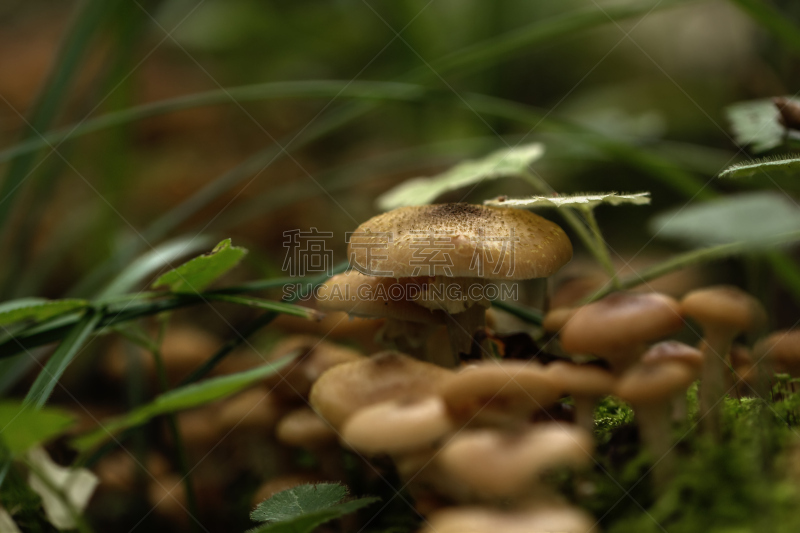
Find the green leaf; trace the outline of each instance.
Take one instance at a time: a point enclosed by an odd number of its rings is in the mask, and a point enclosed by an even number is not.
[[[496,199],[484,201],[484,204],[492,206],[522,208],[547,207],[580,207],[592,209],[600,204],[619,205],[625,204],[636,205],[649,205],[651,200],[648,192],[630,194],[604,193],[588,193],[584,195],[549,196],[538,196],[522,199],[509,199],[501,197]]]
[[[178,238],[161,244],[149,252],[142,255],[134,261],[103,289],[97,298],[105,298],[124,293],[131,290],[155,273],[183,257],[190,254],[196,253],[210,245],[212,241],[208,237],[200,236]]]
[[[741,242],[755,249],[771,246],[775,236],[800,230],[800,208],[784,195],[771,192],[760,192],[730,196],[722,199],[671,210],[660,214],[651,220],[651,229],[657,236],[680,240],[692,245],[714,245]]]
[[[172,292],[181,293],[193,293],[200,292],[211,283],[237,265],[247,252],[244,248],[231,246],[231,239],[226,239],[219,243],[210,253],[199,256],[164,274],[153,284],[153,288],[168,286]]]
[[[787,130],[778,121],[779,112],[771,99],[761,99],[749,101],[738,102],[725,109],[736,143],[742,146],[749,146],[752,153],[758,153],[766,151],[781,145]],[[787,97],[797,103],[800,101]]]
[[[780,175],[786,175],[795,176],[800,174],[800,157],[787,156],[771,157],[753,160],[735,164],[720,173],[718,177],[723,178],[745,178],[754,176],[762,173],[770,177],[776,177]]]
[[[44,405],[61,377],[82,346],[86,339],[94,330],[102,317],[102,313],[90,309],[79,322],[72,328],[42,369],[25,397],[25,402],[34,404],[40,408]]]
[[[11,401],[0,402],[0,437],[12,454],[18,454],[61,434],[69,428],[74,422],[73,417],[67,413],[58,409],[50,408],[37,410],[33,406]]]
[[[159,396],[149,403],[139,407],[120,417],[104,422],[103,428],[93,431],[76,439],[71,443],[79,450],[84,451],[95,447],[122,430],[143,424],[156,416],[196,407],[227,397],[277,373],[297,355],[293,354],[278,361],[266,364],[243,372],[214,378],[198,383],[174,389]]]
[[[404,206],[429,204],[445,192],[477,184],[482,181],[506,177],[518,177],[529,171],[528,166],[544,154],[544,147],[539,142],[512,148],[498,150],[479,160],[463,162],[436,176],[414,178],[403,183],[380,196],[377,200],[378,207],[386,211]]]
[[[85,309],[89,304],[86,300],[78,299],[48,300],[40,298],[25,298],[6,302],[0,305],[0,327],[22,321],[29,320],[41,322],[50,318],[73,311]]]
[[[266,523],[250,531],[262,533],[310,533],[322,524],[350,513],[378,501],[380,498],[368,497],[344,501],[349,491],[344,485],[333,483],[322,483],[301,485],[278,493],[259,504],[251,514],[251,520]]]

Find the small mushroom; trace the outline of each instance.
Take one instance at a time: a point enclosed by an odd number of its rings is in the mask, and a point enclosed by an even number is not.
[[[694,379],[694,374],[686,365],[676,362],[665,362],[658,364],[640,364],[628,370],[621,378],[616,387],[615,395],[632,404],[643,442],[652,455],[655,462],[653,467],[654,479],[657,490],[662,491],[673,474],[674,466],[669,411],[671,401],[679,391],[685,391]]]
[[[704,336],[702,350],[704,355],[700,391],[699,412],[704,428],[717,439],[721,439],[721,404],[725,393],[724,386],[725,374],[728,367],[727,358],[734,338],[744,332],[754,332],[763,327],[766,322],[766,315],[762,306],[755,298],[735,287],[719,285],[690,292],[681,300],[681,309],[686,316],[695,320],[702,327]]]
[[[616,373],[620,373],[637,362],[645,351],[647,344],[682,329],[684,323],[678,304],[672,297],[656,293],[629,293],[617,292],[590,304],[578,308],[562,328],[560,336],[561,344],[565,352],[573,354],[592,354],[607,360]]]
[[[494,425],[514,427],[527,421],[532,414],[555,403],[560,395],[558,387],[539,364],[520,361],[502,361],[488,360],[462,368],[459,372],[447,378],[440,387],[440,393],[454,419],[463,424],[479,425]]]
[[[345,421],[353,414],[364,407],[395,398],[434,395],[441,384],[452,372],[437,365],[426,363],[396,352],[381,352],[370,357],[336,366],[327,371],[314,384],[309,395],[311,407],[336,429],[341,429]]]
[[[693,372],[695,379],[699,377],[703,362],[703,353],[698,349],[678,341],[669,340],[657,343],[650,347],[640,360],[643,365],[657,365],[669,362],[675,362],[684,365]],[[687,415],[687,394],[683,391],[678,391],[672,401],[672,420],[677,421],[684,420]]]
[[[592,435],[594,431],[594,408],[599,399],[612,393],[616,380],[611,373],[596,366],[588,365],[577,365],[556,361],[546,366],[546,372],[560,388],[564,392],[572,396],[575,407],[575,418],[577,425]]]
[[[404,454],[428,447],[456,428],[448,414],[446,406],[441,398],[436,395],[418,398],[398,398],[372,405],[358,411],[347,420],[342,429],[342,441],[352,448],[367,455],[384,454],[395,455]]]
[[[420,533],[554,533],[558,532],[571,533],[597,533],[597,522],[582,510],[559,503],[548,504],[540,504],[532,509],[516,510],[504,510],[480,507],[451,507],[433,513]]]
[[[509,433],[493,429],[483,429],[463,431],[451,439],[441,450],[436,460],[442,467],[443,472],[461,486],[465,494],[472,495],[481,500],[500,500],[510,498],[518,499],[528,497],[535,492],[544,492],[539,485],[539,477],[549,469],[566,466],[574,468],[583,467],[591,463],[594,449],[592,437],[587,432],[573,425],[553,423],[543,423],[531,426],[519,432]]]

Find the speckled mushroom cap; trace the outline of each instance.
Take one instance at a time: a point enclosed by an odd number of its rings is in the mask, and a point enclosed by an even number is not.
[[[505,511],[494,508],[478,507],[451,507],[433,513],[420,533],[547,533],[551,532],[580,533],[598,532],[597,523],[584,511],[561,504],[543,506],[533,509]]]
[[[414,278],[404,278],[400,279],[370,276],[352,270],[332,277],[319,288],[317,295],[319,309],[326,311],[344,311],[353,316],[385,318],[414,322],[440,324],[445,323],[445,315],[440,311],[432,311],[405,298],[418,296],[425,281],[414,283]]]
[[[766,322],[766,314],[761,304],[751,295],[733,286],[719,285],[691,291],[681,300],[681,308],[684,315],[692,318],[702,325],[706,334],[709,328],[721,328],[737,332],[748,332],[760,329]]]
[[[474,424],[503,424],[515,420],[522,420],[539,410],[546,408],[556,402],[559,396],[559,388],[546,373],[541,365],[535,363],[519,361],[495,361],[491,360],[474,364],[464,368],[444,381],[440,389],[440,394],[444,399],[452,416],[457,420]]]
[[[446,434],[455,429],[455,425],[449,416],[443,400],[437,396],[418,398],[401,398],[375,404],[358,411],[347,420],[342,429],[342,441],[353,449],[370,455],[382,453],[389,454],[404,454],[428,447]]]
[[[695,378],[695,373],[684,364],[676,362],[666,362],[656,365],[648,365],[640,364],[630,369],[622,376],[615,390],[615,395],[624,400],[634,405],[643,405],[662,402],[671,397],[680,390],[688,388]]]
[[[793,329],[791,330],[785,330],[775,331],[757,344],[755,352],[758,357],[765,357],[773,362],[778,371],[786,372],[793,376],[800,376],[800,329]]]
[[[339,430],[348,417],[360,409],[373,404],[395,398],[428,396],[433,395],[440,385],[453,372],[440,366],[420,361],[396,352],[386,351],[354,362],[336,366],[328,371],[313,385],[310,395],[310,403],[314,410]]]
[[[568,353],[593,354],[607,359],[615,367],[619,366],[617,358],[629,351],[632,347],[653,341],[682,329],[684,323],[678,302],[668,296],[657,293],[632,293],[618,292],[592,303],[579,308],[561,330],[560,338],[563,349]]]
[[[421,276],[477,277],[512,280],[547,277],[565,265],[572,258],[572,246],[565,232],[557,225],[529,211],[456,203],[404,207],[376,216],[359,226],[351,237],[348,251],[353,267],[366,274],[396,277]],[[483,262],[483,274],[479,275],[475,257],[480,257]],[[446,253],[452,263],[440,262]],[[367,259],[367,248],[371,248],[369,265]],[[431,250],[440,250],[433,258]]]
[[[436,459],[445,473],[471,490],[481,498],[489,499],[524,496],[536,488],[538,476],[550,469],[562,466],[581,467],[591,464],[594,448],[592,438],[588,432],[572,424],[542,423],[530,427],[524,431],[511,434],[494,429],[466,430],[453,437],[441,450]]]

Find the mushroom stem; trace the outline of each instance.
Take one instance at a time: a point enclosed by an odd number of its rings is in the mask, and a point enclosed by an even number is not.
[[[727,332],[717,331],[713,328],[708,328],[702,343],[703,363],[701,374],[699,401],[699,413],[702,426],[717,441],[721,440],[722,429],[722,400],[725,395],[724,381],[727,364],[726,359],[731,347],[732,338]]]
[[[653,462],[652,470],[655,490],[659,494],[663,492],[674,473],[675,463],[672,451],[672,443],[669,418],[669,402],[656,402],[654,403],[646,403],[633,405],[634,412],[640,431],[641,440],[651,455]]]
[[[377,334],[375,339],[380,343],[386,345],[390,348],[415,357],[422,360],[428,360],[426,349],[426,342],[433,328],[429,324],[419,323],[391,318],[387,318]]]
[[[590,435],[594,435],[594,409],[598,399],[594,396],[579,395],[573,394],[573,398],[575,410],[575,423],[581,428],[587,431]]]
[[[462,353],[469,354],[471,351],[474,333],[485,326],[485,308],[481,305],[477,304],[460,313],[448,315],[447,327],[451,345],[452,356],[452,360],[451,364],[446,366],[453,367],[457,365],[460,359]]]

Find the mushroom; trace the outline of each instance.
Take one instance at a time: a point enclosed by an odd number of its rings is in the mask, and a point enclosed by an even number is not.
[[[370,357],[336,366],[327,371],[314,384],[309,395],[310,403],[314,410],[338,430],[353,413],[367,406],[394,398],[427,396],[434,395],[440,385],[452,372],[437,365],[423,362],[396,352],[381,352]]]
[[[544,423],[530,426],[519,432],[508,433],[489,428],[463,431],[451,439],[441,450],[436,460],[442,466],[442,471],[459,485],[464,494],[454,496],[461,501],[471,495],[480,500],[500,500],[510,498],[518,499],[528,497],[533,493],[543,491],[537,485],[538,477],[548,470],[560,466],[583,467],[591,463],[594,448],[592,437],[582,429],[572,425],[553,423]]]
[[[397,455],[409,453],[429,446],[456,428],[448,414],[446,406],[441,398],[436,395],[418,398],[398,398],[375,404],[359,410],[347,420],[342,429],[342,441],[355,450],[369,455],[382,454]]]
[[[427,309],[406,298],[415,291],[420,291],[420,285],[413,283],[416,278],[404,278],[400,281],[390,278],[368,276],[354,270],[332,277],[318,289],[317,296],[319,308],[326,311],[345,311],[350,315],[356,317],[386,319],[377,335],[394,349],[427,358],[423,348],[430,334],[437,326],[446,324],[444,312]],[[449,354],[444,354],[437,363],[448,367]]]
[[[529,362],[488,360],[468,366],[446,379],[442,384],[439,391],[445,402],[451,415],[462,424],[479,425],[496,425],[514,427],[525,422],[535,412],[555,403],[559,396],[559,388],[547,374],[541,365]]]
[[[585,533],[597,531],[597,523],[585,511],[559,503],[549,505],[541,504],[531,509],[505,511],[491,508],[477,507],[451,507],[433,513],[420,533],[548,533],[552,532]]]
[[[592,303],[578,308],[561,329],[560,339],[563,350],[568,353],[577,354],[592,354],[607,360],[615,372],[619,374],[637,362],[646,349],[647,344],[681,329],[684,323],[677,302],[671,297],[657,293],[632,293],[618,292]]]
[[[672,475],[674,466],[669,411],[671,401],[676,393],[685,391],[694,379],[694,373],[683,363],[668,361],[658,364],[640,364],[628,370],[621,378],[616,387],[615,395],[632,405],[640,430],[642,440],[655,461],[653,470],[656,489],[661,492]]]
[[[456,203],[405,207],[376,216],[359,226],[351,236],[348,248],[352,267],[368,275],[397,278],[424,277],[417,303],[434,310],[441,309],[447,313],[453,355],[469,353],[473,334],[484,325],[485,308],[490,305],[484,285],[488,279],[508,281],[548,277],[572,258],[572,246],[564,231],[556,224],[527,211]]]
[[[753,332],[763,327],[766,322],[766,315],[762,306],[755,298],[735,287],[720,285],[692,291],[685,296],[681,302],[681,309],[684,315],[695,320],[703,329],[703,339],[702,350],[704,356],[700,390],[699,413],[705,429],[717,439],[721,438],[721,405],[725,392],[724,387],[725,373],[728,367],[727,358],[731,348],[732,341],[742,332]]]
[[[650,347],[640,360],[643,365],[657,365],[669,362],[674,362],[683,364],[692,371],[695,378],[699,377],[703,362],[703,353],[698,349],[678,341],[670,340],[657,343]],[[683,391],[678,391],[672,401],[672,419],[676,421],[684,420],[687,415],[687,394]]]
[[[575,420],[577,425],[592,435],[594,431],[594,408],[599,399],[612,393],[616,380],[612,374],[605,370],[596,366],[588,365],[575,365],[557,361],[546,366],[546,372],[560,388],[564,392],[572,396],[575,407]]]

